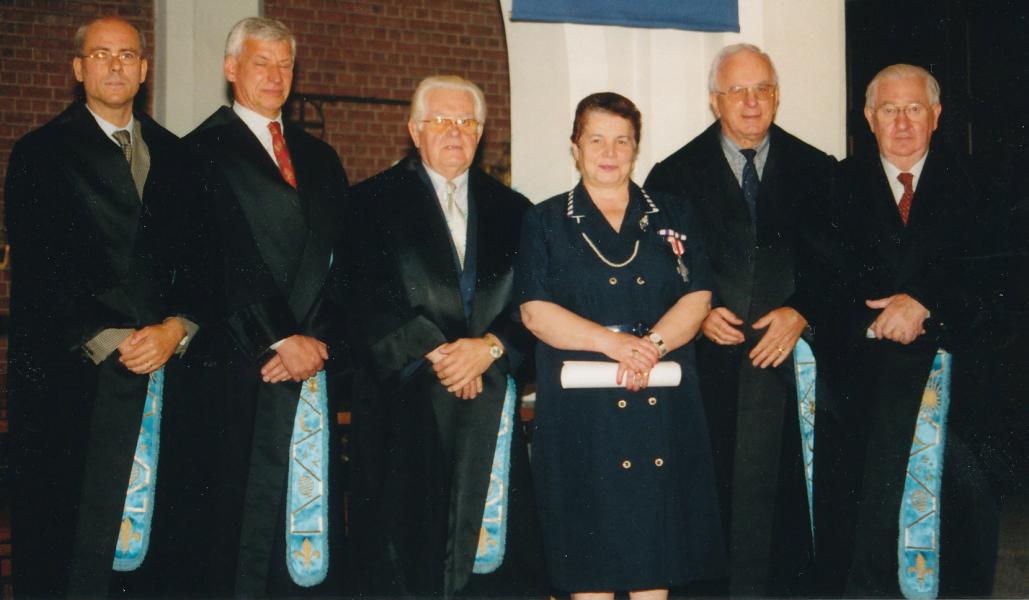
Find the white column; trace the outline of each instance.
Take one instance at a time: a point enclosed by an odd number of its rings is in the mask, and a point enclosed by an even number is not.
[[[575,106],[584,96],[597,91],[614,91],[633,99],[643,114],[642,141],[633,179],[642,183],[653,164],[692,139],[714,120],[708,105],[707,74],[712,58],[725,45],[740,42],[755,43],[771,55],[779,73],[783,97],[776,123],[823,150],[842,157],[845,150],[845,93],[844,0],[739,0],[741,33],[717,33],[510,21],[511,0],[500,0],[506,29],[511,82],[512,179],[514,187],[536,202],[570,188],[578,178],[570,153],[569,140]]]
[[[261,15],[263,10],[262,0],[155,0],[155,32],[158,62],[154,75],[154,96],[155,119],[177,135],[185,135],[221,105],[228,104],[227,86],[222,71],[225,39],[231,27],[242,18]]]

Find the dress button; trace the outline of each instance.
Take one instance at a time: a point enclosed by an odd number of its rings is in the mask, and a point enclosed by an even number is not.
[[[612,276],[613,277],[610,277],[608,281],[611,286],[616,285],[618,282],[617,278]]]
[[[656,458],[654,462],[655,466],[659,467],[663,467],[664,462],[662,458]]]
[[[627,460],[623,460],[622,464],[622,468],[625,469],[630,469],[632,465],[631,461]]]
[[[658,403],[656,397],[649,397],[647,401],[649,405],[654,406]]]
[[[646,281],[642,276],[637,276],[636,279],[636,283],[639,285],[643,285],[647,282]]]
[[[619,399],[617,403],[618,408],[622,409],[626,408],[627,404],[626,400],[622,399]]]

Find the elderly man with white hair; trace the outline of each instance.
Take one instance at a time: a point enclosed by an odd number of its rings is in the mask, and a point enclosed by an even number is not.
[[[990,596],[996,551],[997,507],[978,457],[969,443],[976,416],[991,410],[988,400],[950,387],[951,371],[975,369],[976,351],[984,345],[991,301],[976,259],[989,254],[997,227],[990,206],[954,152],[934,137],[942,111],[939,83],[925,68],[897,63],[880,71],[867,86],[864,114],[877,143],[878,153],[852,156],[841,163],[834,187],[835,268],[826,288],[833,291],[826,321],[815,326],[834,346],[819,363],[838,394],[833,405],[820,406],[816,417],[815,467],[817,547],[822,594],[867,597]]]
[[[219,596],[268,597],[339,594],[334,580],[342,563],[338,543],[343,532],[343,498],[336,492],[338,459],[334,395],[325,369],[340,362],[339,336],[334,327],[343,311],[335,305],[330,270],[338,228],[336,216],[346,195],[347,178],[334,149],[283,119],[281,109],[291,90],[296,42],[291,32],[278,20],[248,17],[234,26],[227,39],[223,68],[235,97],[232,107],[221,107],[184,139],[189,156],[182,197],[188,204],[189,226],[183,234],[190,256],[182,267],[193,273],[207,335],[196,340],[200,349],[189,364],[194,393],[184,401],[193,433],[194,485],[205,492],[188,524],[201,530],[195,542],[203,575],[202,590]]]
[[[702,326],[703,337],[697,344],[697,364],[712,444],[725,538],[729,546],[730,576],[727,590],[713,590],[746,596],[784,596],[810,593],[813,547],[805,464],[810,460],[802,448],[810,441],[809,419],[799,419],[797,387],[809,406],[813,382],[798,384],[794,369],[801,351],[793,351],[802,335],[811,342],[810,327],[819,292],[803,274],[817,244],[818,218],[827,200],[834,159],[773,124],[781,96],[776,72],[770,57],[752,44],[737,44],[724,47],[712,62],[708,83],[710,106],[717,120],[688,144],[654,166],[643,188],[667,191],[688,202],[699,219],[714,277],[712,309]]]
[[[516,372],[532,340],[511,314],[512,260],[519,241],[519,224],[530,202],[472,165],[485,126],[486,106],[482,91],[474,83],[456,76],[437,76],[424,79],[414,92],[407,129],[418,152],[355,187],[345,223],[348,304],[356,357],[363,358],[374,383],[354,399],[353,467],[356,479],[351,499],[351,524],[358,566],[353,577],[366,577],[363,591],[374,596],[466,596],[491,597],[539,592],[544,571],[524,440],[517,416]]]

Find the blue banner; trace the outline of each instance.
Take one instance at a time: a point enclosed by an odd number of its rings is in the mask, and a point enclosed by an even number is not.
[[[512,0],[512,21],[537,21],[609,25],[650,28],[667,28],[700,31],[723,31],[740,32],[737,0]]]

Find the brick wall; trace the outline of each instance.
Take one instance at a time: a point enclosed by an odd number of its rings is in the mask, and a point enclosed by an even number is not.
[[[418,81],[428,75],[453,73],[476,82],[486,94],[488,109],[487,127],[480,153],[480,164],[502,179],[509,170],[510,124],[509,85],[506,44],[499,3],[495,0],[265,0],[265,15],[281,20],[297,34],[298,42],[295,93],[359,96],[408,101]],[[408,110],[406,106],[346,103],[324,103],[325,139],[338,151],[352,181],[360,181],[392,165],[411,147],[406,125]],[[315,112],[308,107],[306,118],[311,118]]]

